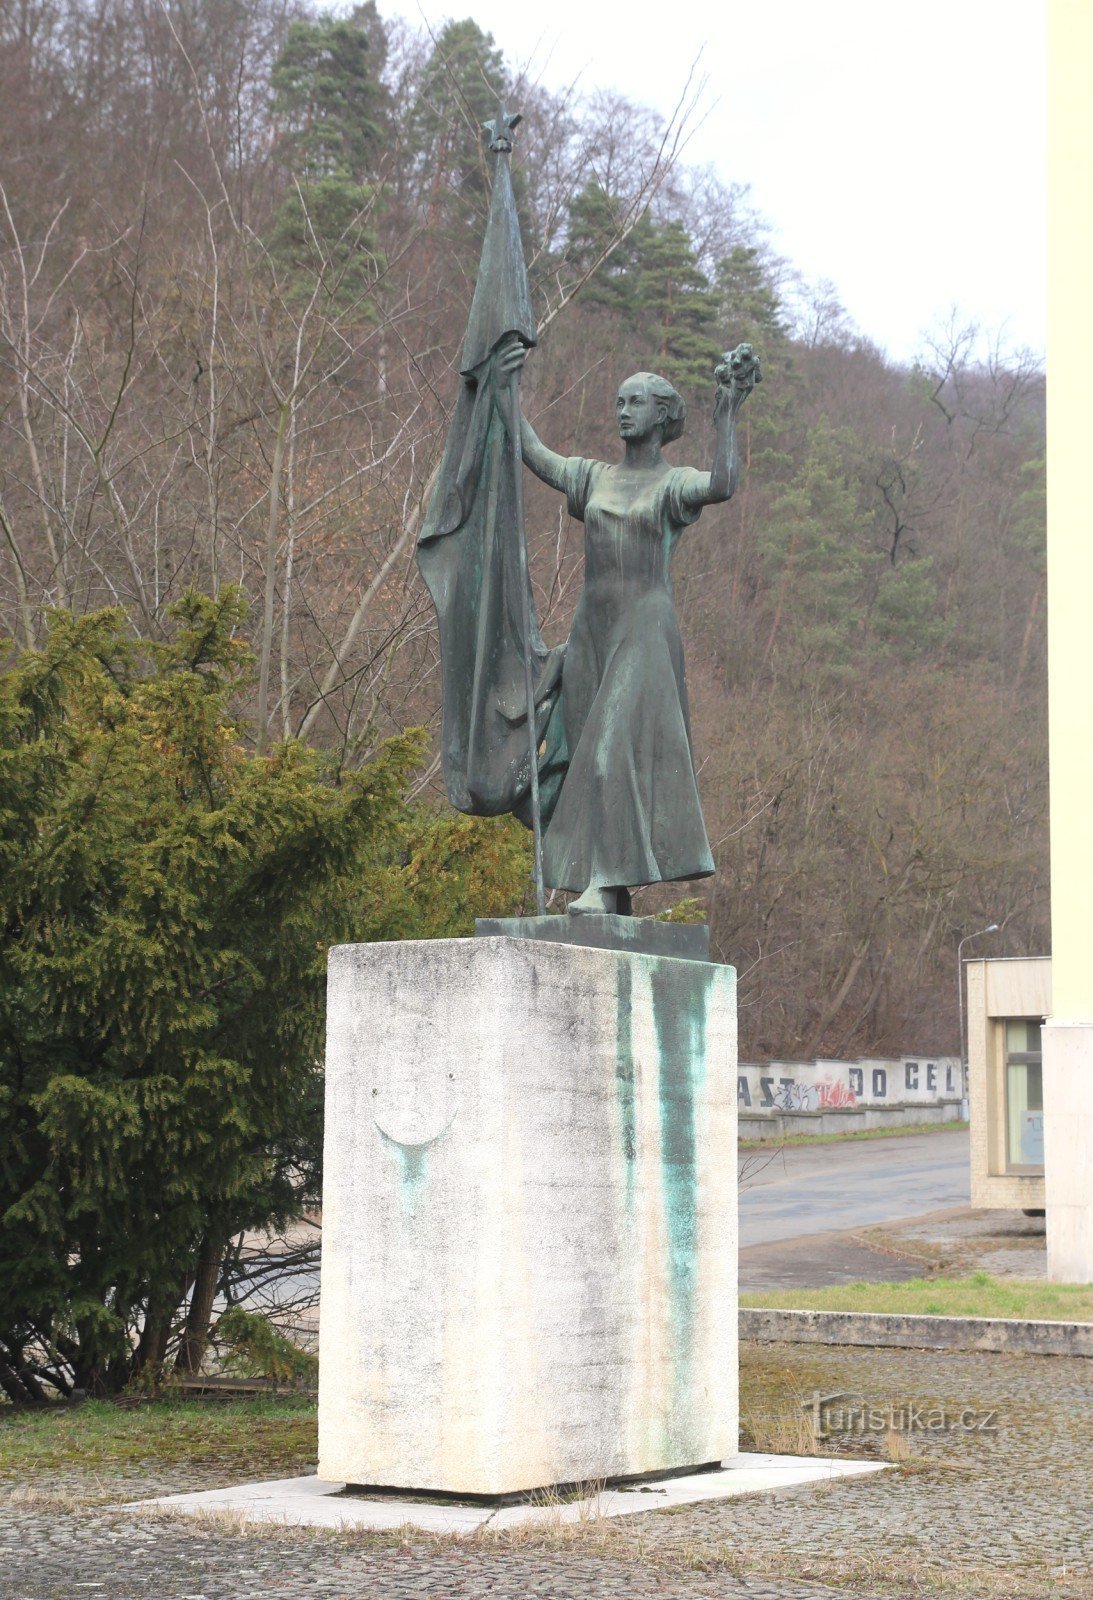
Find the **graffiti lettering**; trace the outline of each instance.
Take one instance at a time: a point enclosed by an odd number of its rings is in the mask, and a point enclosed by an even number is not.
[[[781,1078],[778,1092],[775,1098],[775,1105],[782,1111],[799,1112],[817,1109],[817,1098],[815,1086],[799,1084],[792,1078]]]
[[[861,1111],[874,1107],[885,1108],[886,1114],[907,1100],[918,1105],[927,1102],[940,1107],[960,1097],[962,1076],[958,1062],[952,1057],[927,1061],[922,1057],[848,1062],[825,1060],[802,1063],[739,1064],[737,1070],[737,1102],[742,1116]]]
[[[858,1102],[856,1093],[848,1086],[828,1076],[817,1085],[819,1092],[819,1104],[822,1109],[836,1109],[856,1106]]]

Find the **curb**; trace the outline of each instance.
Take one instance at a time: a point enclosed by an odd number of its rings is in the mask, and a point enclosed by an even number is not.
[[[900,1348],[1085,1357],[1093,1357],[1093,1324],[1007,1319],[758,1308],[739,1309],[739,1336],[743,1341]]]
[[[959,1116],[960,1102],[956,1100],[929,1105],[910,1103],[876,1107],[839,1108],[810,1111],[779,1111],[763,1113],[738,1107],[738,1138],[751,1144],[761,1144],[799,1136],[850,1136],[870,1131],[898,1129],[926,1133],[940,1129],[967,1128],[967,1123]]]

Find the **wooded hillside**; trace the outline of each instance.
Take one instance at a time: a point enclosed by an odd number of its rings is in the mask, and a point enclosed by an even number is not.
[[[372,3],[344,17],[286,0],[0,0],[0,626],[19,647],[42,640],[49,610],[122,606],[136,635],[156,641],[183,590],[243,586],[259,665],[249,705],[259,748],[300,737],[357,766],[387,733],[439,717],[435,618],[414,566],[414,542],[457,385],[458,357],[489,191],[479,124],[503,90],[525,115],[513,165],[542,337],[524,375],[525,409],[546,442],[562,452],[614,457],[614,387],[635,368],[662,371],[687,397],[690,423],[672,458],[705,466],[711,449],[712,365],[721,351],[746,338],[761,352],[765,381],[746,407],[742,488],[689,531],[676,560],[700,784],[718,875],[693,891],[709,913],[716,953],[741,969],[741,1053],[752,1058],[956,1049],[955,940],[995,919],[1006,934],[975,949],[998,954],[1047,951],[1043,376],[1025,357],[978,358],[974,333],[954,320],[908,371],[860,338],[828,289],[804,286],[772,249],[742,185],[677,160],[681,127],[608,95],[581,100],[522,85],[473,20],[450,23],[436,38],[382,22]],[[580,583],[581,529],[530,479],[528,509],[538,612],[550,642],[564,637]],[[415,781],[442,805],[435,761]]]

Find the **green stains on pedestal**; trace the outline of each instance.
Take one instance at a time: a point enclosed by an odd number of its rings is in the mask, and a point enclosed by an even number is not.
[[[630,962],[619,962],[617,972],[616,1006],[617,1046],[615,1080],[622,1153],[625,1163],[626,1198],[627,1212],[632,1213],[636,1152],[635,1093],[632,1023],[632,968]]]
[[[688,962],[660,961],[651,976],[652,1008],[659,1058],[660,1142],[661,1176],[667,1234],[668,1282],[673,1324],[676,1392],[682,1403],[689,1390],[694,1359],[698,1234],[697,1129],[697,1100],[704,1086],[706,1071],[706,1017],[712,974],[710,967]],[[689,1415],[691,1407],[681,1403],[680,1414]]]
[[[427,1154],[430,1146],[437,1141],[432,1139],[416,1144],[406,1143],[396,1140],[377,1128],[385,1145],[395,1153],[399,1164],[400,1198],[403,1214],[413,1219],[416,1214],[418,1201],[427,1184]]]

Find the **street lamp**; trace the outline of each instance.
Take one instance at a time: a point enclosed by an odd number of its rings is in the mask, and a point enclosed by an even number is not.
[[[1000,925],[993,922],[984,928],[963,937],[958,943],[957,971],[960,1042],[960,1059],[962,1079],[962,1102],[961,1106],[962,1120],[968,1120],[969,1113],[967,1083],[967,1053],[965,1036],[964,993],[964,983],[962,967],[962,947],[969,941],[988,934],[1000,931]]]

